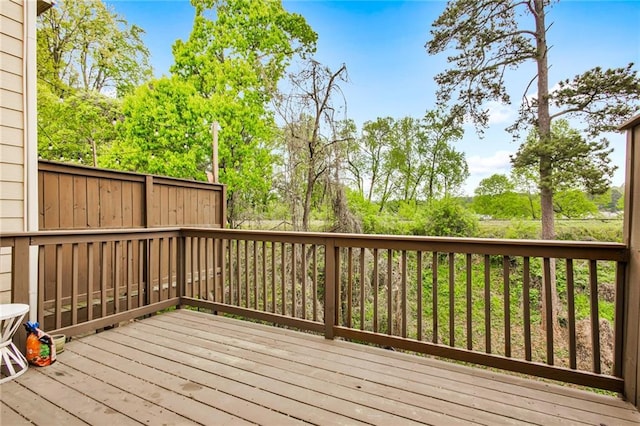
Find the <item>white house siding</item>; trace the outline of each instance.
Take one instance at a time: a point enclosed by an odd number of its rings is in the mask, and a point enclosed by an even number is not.
[[[0,233],[25,231],[24,167],[25,157],[24,149],[25,143],[25,108],[24,101],[25,95],[24,68],[24,0],[0,0]],[[11,287],[10,276],[11,258],[9,249],[1,249],[0,254],[0,303],[8,303],[11,299]]]

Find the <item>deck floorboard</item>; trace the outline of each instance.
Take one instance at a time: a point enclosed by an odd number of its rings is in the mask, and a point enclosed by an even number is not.
[[[640,413],[630,404],[617,398],[531,379],[338,340],[330,341],[320,336],[187,310],[176,310],[68,342],[54,366],[31,369],[13,381],[0,385],[0,413],[2,425],[41,424],[130,424],[291,425],[305,423],[322,425],[457,424],[557,424],[640,425]]]

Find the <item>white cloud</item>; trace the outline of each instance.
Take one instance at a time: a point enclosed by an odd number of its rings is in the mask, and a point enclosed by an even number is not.
[[[511,166],[510,163],[510,156],[514,153],[509,151],[500,150],[488,157],[482,157],[477,155],[469,157],[467,161],[471,175],[485,175],[499,173],[504,173],[508,172]]]
[[[512,119],[514,111],[509,105],[502,104],[495,101],[490,101],[486,106],[489,111],[489,118],[488,123],[489,125],[506,123]]]

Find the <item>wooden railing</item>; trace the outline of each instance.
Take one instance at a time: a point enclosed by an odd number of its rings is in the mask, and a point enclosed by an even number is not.
[[[66,233],[61,232],[1,237],[2,246],[14,247],[14,263],[21,264],[29,246],[38,246],[38,317],[48,330],[65,331],[70,335],[88,331],[177,305],[189,305],[324,334],[328,338],[336,337],[421,353],[615,391],[622,391],[622,337],[624,314],[625,267],[630,252],[623,244],[582,242],[502,240],[332,234],[184,228]],[[556,292],[546,284],[555,281]]]

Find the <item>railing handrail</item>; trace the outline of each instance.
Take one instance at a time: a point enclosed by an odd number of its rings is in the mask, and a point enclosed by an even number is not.
[[[234,239],[254,239],[270,241],[274,240],[302,242],[306,239],[310,242],[332,239],[337,247],[346,247],[371,248],[380,247],[380,243],[385,243],[390,249],[399,249],[481,254],[512,255],[538,257],[553,257],[600,260],[628,261],[629,253],[625,244],[613,242],[550,240],[502,239],[456,237],[445,237],[338,233],[318,232],[281,231],[225,229],[190,227],[181,227],[181,232],[187,236],[216,236],[223,238],[230,236]]]

